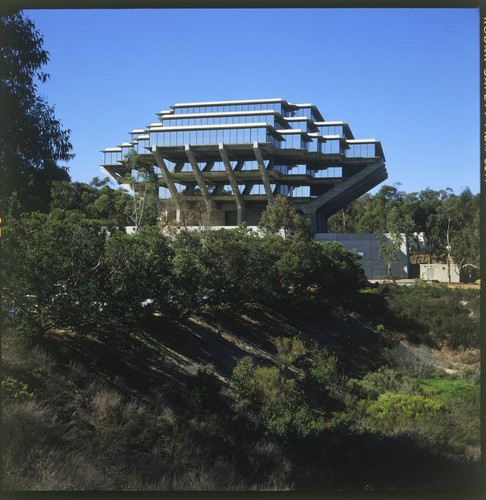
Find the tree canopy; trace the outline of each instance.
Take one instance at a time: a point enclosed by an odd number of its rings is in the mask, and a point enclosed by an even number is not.
[[[296,210],[288,197],[282,196],[276,196],[274,200],[268,204],[262,215],[259,226],[262,230],[268,234],[277,233],[280,231],[284,231],[284,237],[293,236],[307,240],[312,239],[312,234],[310,222],[307,218]]]
[[[55,116],[53,107],[48,104],[44,98],[38,95],[37,83],[45,83],[50,76],[41,69],[49,61],[49,54],[43,47],[43,38],[32,21],[24,18],[20,12],[0,15],[0,106],[2,110],[2,123],[0,133],[0,214],[17,213],[36,210],[48,211],[50,202],[51,183],[56,180],[69,180],[67,168],[58,163],[69,161],[73,157],[69,130],[65,130]]]
[[[394,186],[385,185],[374,195],[367,194],[356,200],[347,207],[330,217],[328,225],[330,232],[371,232],[395,235],[405,232],[414,243],[418,254],[417,261],[425,263],[426,256],[430,261],[447,262],[449,256],[465,273],[469,273],[472,269],[479,269],[479,194],[473,195],[467,187],[459,194],[455,194],[452,189],[448,188],[437,191],[427,188],[419,192],[407,193],[400,191]],[[386,260],[393,257],[400,239],[395,237],[397,245],[393,245],[393,241],[387,238]],[[419,235],[425,239],[419,245]]]

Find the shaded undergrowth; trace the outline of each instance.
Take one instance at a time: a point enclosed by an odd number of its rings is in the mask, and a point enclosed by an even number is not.
[[[323,313],[311,308],[304,315],[250,305],[237,313],[229,308],[208,308],[199,315],[179,320],[154,316],[134,328],[116,324],[79,335],[75,330],[54,330],[42,337],[25,337],[10,327],[2,337],[3,365],[3,486],[5,490],[351,490],[403,488],[474,488],[479,476],[479,420],[473,416],[478,407],[478,386],[464,379],[449,381],[431,371],[413,377],[420,389],[403,381],[411,374],[402,354],[384,358],[383,353],[397,348],[387,333],[379,333],[362,315],[330,307]],[[256,367],[269,369],[258,372],[271,395],[278,380],[293,380],[291,392],[301,419],[297,424],[286,424],[285,404],[263,408],[263,412],[248,411],[235,404],[235,393],[229,384],[238,361],[249,356]],[[441,403],[431,419],[410,420],[405,424],[384,413],[387,390],[400,390],[406,408],[421,401],[406,395],[418,392]],[[333,354],[333,358],[312,358],[320,349]],[[389,366],[382,374],[369,378],[382,366]],[[288,343],[276,339],[300,339]]]

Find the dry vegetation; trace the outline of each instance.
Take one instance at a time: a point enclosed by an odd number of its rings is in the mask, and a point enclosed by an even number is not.
[[[28,338],[9,328],[2,337],[3,365],[4,490],[219,490],[358,489],[454,487],[469,489],[477,484],[480,455],[478,406],[479,402],[477,350],[445,350],[396,341],[386,327],[377,327],[360,314],[338,309],[323,312],[310,307],[305,316],[253,306],[238,314],[227,308],[213,308],[184,320],[155,317],[136,329],[93,330],[82,336],[67,330],[54,330],[42,337]],[[247,355],[257,367],[276,367],[275,376],[296,381],[291,384],[301,407],[313,409],[298,426],[264,406],[254,411],[237,404],[238,395],[230,385],[234,368]],[[399,393],[405,411],[415,411],[414,416],[398,420],[386,413],[386,394]],[[308,357],[311,345],[334,355],[337,365],[326,372],[330,364],[312,364]],[[265,394],[275,394],[276,381],[260,370],[255,378]],[[456,371],[452,377],[439,374],[447,360]]]

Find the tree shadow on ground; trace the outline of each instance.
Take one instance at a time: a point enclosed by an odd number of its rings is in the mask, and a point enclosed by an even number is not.
[[[416,436],[401,434],[390,436],[381,436],[375,433],[360,433],[347,431],[343,429],[322,436],[316,440],[303,441],[292,450],[298,469],[294,470],[295,486],[296,490],[335,490],[354,491],[377,490],[443,490],[479,490],[481,481],[479,465],[474,468],[469,464],[456,461],[441,454],[441,450],[431,450]]]

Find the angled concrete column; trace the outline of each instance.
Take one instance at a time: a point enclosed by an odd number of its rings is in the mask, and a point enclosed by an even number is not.
[[[170,172],[161,154],[160,155],[159,147],[154,145],[151,149],[157,164],[161,171],[161,176],[167,185],[170,192],[173,200],[176,207],[176,220],[180,223],[181,213],[180,195],[175,185]]]
[[[185,151],[188,159],[191,164],[196,178],[197,183],[201,191],[205,203],[209,218],[210,221],[211,217],[212,205],[210,195],[205,182],[198,163],[192,150],[190,145],[186,143],[185,147]]]
[[[238,185],[226,150],[223,144],[219,144],[220,155],[224,164],[229,180],[231,186],[234,194],[237,210],[237,225],[241,224],[243,221],[243,210],[244,206],[242,197],[239,191]]]
[[[266,170],[263,158],[258,142],[254,142],[253,145],[254,152],[256,157],[260,173],[264,187],[268,202],[273,201],[273,194],[270,185],[268,174]]]

